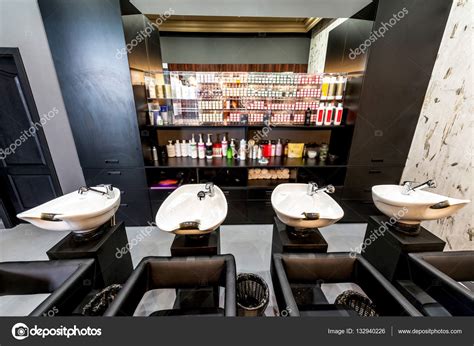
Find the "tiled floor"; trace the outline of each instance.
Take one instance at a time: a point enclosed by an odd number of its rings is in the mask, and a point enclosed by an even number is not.
[[[270,262],[272,235],[272,225],[227,225],[221,227],[221,253],[231,253],[236,258],[237,272],[249,272],[261,275],[271,287],[270,271]],[[53,232],[42,230],[28,224],[22,224],[12,229],[0,229],[0,261],[22,261],[43,260],[47,259],[46,251],[67,234],[67,232]],[[173,240],[174,236],[149,227],[127,227],[127,235],[130,243],[134,243],[133,239],[143,238],[136,246],[132,246],[131,251],[133,266],[137,265],[144,256],[170,256],[170,246]],[[329,245],[328,252],[351,251],[361,244],[367,224],[335,224],[320,230]],[[275,302],[273,296],[265,315],[274,315]],[[14,304],[10,302],[8,309],[14,309]],[[5,311],[5,306],[0,310]],[[143,237],[138,237],[139,233]],[[5,304],[5,300],[0,303]]]

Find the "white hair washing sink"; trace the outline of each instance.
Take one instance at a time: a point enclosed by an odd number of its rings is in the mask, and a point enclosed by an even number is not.
[[[453,198],[422,190],[421,188],[428,187],[435,187],[434,181],[429,181],[416,187],[411,187],[407,184],[401,185],[377,185],[372,187],[372,196],[375,206],[384,214],[389,217],[395,216],[400,224],[415,226],[426,220],[434,220],[443,218],[453,214],[470,202],[470,200],[459,199]]]
[[[156,215],[156,225],[161,231],[184,235],[201,235],[209,233],[215,230],[222,224],[226,217],[228,208],[226,197],[220,188],[210,183],[206,184],[189,184],[181,186],[171,193],[161,205]]]
[[[274,190],[271,197],[271,202],[277,216],[283,223],[289,226],[302,229],[317,228],[321,228],[332,224],[338,221],[344,216],[344,212],[337,202],[326,193],[333,193],[335,188],[330,185],[324,188],[318,189],[314,183],[305,184],[297,183],[279,184]]]
[[[109,185],[101,185],[88,188],[83,187],[78,190],[54,199],[17,215],[18,218],[28,222],[40,228],[52,231],[71,231],[77,234],[84,234],[93,231],[108,221],[115,215],[120,203],[120,190]]]

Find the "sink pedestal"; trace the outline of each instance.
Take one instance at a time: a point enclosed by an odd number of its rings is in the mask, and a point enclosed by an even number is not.
[[[220,250],[220,227],[213,232],[205,234],[200,237],[185,235],[176,235],[174,240],[170,248],[172,256],[195,256],[199,255],[206,256],[210,256],[219,254]]]
[[[186,235],[176,235],[170,249],[172,256],[212,256],[220,253],[220,227],[213,232],[212,232],[199,237]],[[188,289],[176,289],[176,297],[173,308],[176,309],[181,309],[190,306],[197,306],[211,308],[215,308],[219,306],[219,287],[214,287],[212,288]]]
[[[408,263],[407,254],[417,252],[442,251],[445,245],[445,242],[421,226],[419,226],[419,232],[416,236],[400,233],[397,228],[391,225],[388,217],[384,216],[370,216],[364,240],[363,246],[361,250],[361,255],[365,258],[391,282],[398,273],[408,272]]]
[[[299,252],[306,252],[323,253],[327,252],[328,245],[327,243],[317,228],[305,230],[306,231],[296,230],[292,227],[286,225],[276,217],[274,217],[272,248],[272,254],[276,253]],[[297,235],[299,231],[302,235]]]
[[[95,231],[95,236],[89,239],[79,239],[71,232],[50,249],[47,252],[48,258],[52,260],[59,259],[68,259],[91,258],[95,259],[97,277],[96,282],[98,287],[102,287],[117,283],[122,284],[126,281],[132,272],[133,268],[130,252],[127,250],[128,240],[123,221],[113,226],[108,222]]]

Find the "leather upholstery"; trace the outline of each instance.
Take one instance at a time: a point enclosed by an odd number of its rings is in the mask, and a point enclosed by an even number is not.
[[[474,281],[474,251],[454,251],[450,252],[437,252],[415,253],[409,254],[409,261],[410,279],[453,315],[458,316],[474,316],[474,293],[457,282],[466,281]]]
[[[274,254],[273,258],[276,277],[274,281],[275,291],[280,310],[286,310],[290,316],[301,316],[292,291],[291,284],[308,284],[350,282],[357,283],[377,306],[377,312],[381,315],[396,316],[400,315],[421,316],[420,312],[413,307],[372,265],[359,255],[353,257],[347,253],[313,254]]]
[[[217,256],[175,257],[147,257],[143,258],[113,302],[105,314],[105,316],[132,316],[137,306],[145,293],[150,290],[162,288],[191,288],[215,286],[221,286],[225,287],[225,305],[224,312],[225,316],[236,316],[236,270],[234,257],[231,255],[215,255]]]
[[[0,263],[0,295],[16,295],[46,293],[52,294],[36,308],[29,316],[40,316],[54,308],[55,315],[67,316],[71,314],[84,297],[90,290],[93,283],[94,275],[94,259],[77,259],[72,260],[37,261],[19,262],[6,262]]]

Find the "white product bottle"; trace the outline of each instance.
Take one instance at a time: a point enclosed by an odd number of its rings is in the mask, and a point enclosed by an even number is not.
[[[334,121],[334,125],[340,125],[342,121],[343,112],[343,108],[342,103],[338,103],[338,104],[335,110]]]
[[[318,126],[322,126],[324,123],[325,109],[325,105],[324,103],[320,103],[318,109],[317,108],[316,125]]]
[[[198,156],[197,143],[196,145],[194,134],[192,134],[192,138],[190,142],[190,154],[191,158],[196,159]]]
[[[212,135],[208,134],[207,137],[207,141],[205,147],[206,160],[207,159],[212,159],[213,157],[212,151],[213,145],[210,136]]]
[[[334,108],[332,104],[328,104],[325,109],[325,114],[324,125],[327,126],[331,125],[333,120],[334,110]]]
[[[187,140],[182,140],[181,147],[181,156],[183,157],[187,157],[188,155],[188,145],[186,141]]]
[[[199,134],[198,151],[198,155],[199,159],[204,159],[205,157],[205,145],[202,139],[202,134]]]
[[[278,141],[276,145],[276,156],[279,157],[282,155],[282,146],[281,141],[279,138]]]
[[[167,151],[167,155],[169,158],[173,158],[177,156],[176,155],[175,146],[173,145],[171,139],[170,141],[169,139],[168,144],[166,147]]]
[[[190,157],[192,156],[192,149],[191,140],[188,141],[187,150],[187,156]]]
[[[155,146],[153,146],[152,149],[152,153],[153,161],[158,161],[158,155],[157,150]]]
[[[223,139],[221,143],[222,147],[222,156],[225,157],[226,157],[228,145],[228,142],[227,142],[225,134],[224,133]]]
[[[243,161],[245,161],[246,157],[246,141],[247,140],[243,139],[240,141],[239,154],[239,159]]]
[[[177,141],[176,139],[175,147],[176,157],[180,157],[182,156],[181,153],[181,146],[178,139]]]

